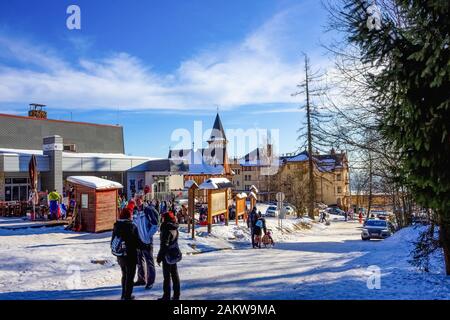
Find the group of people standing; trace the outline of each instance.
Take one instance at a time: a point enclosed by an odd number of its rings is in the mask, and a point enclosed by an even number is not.
[[[257,211],[256,207],[253,207],[253,208],[249,215],[248,214],[247,225],[250,228],[251,232],[252,247],[255,248],[261,248],[261,244],[262,234],[264,231],[264,235],[268,235],[265,219],[262,216],[261,212],[257,212]]]
[[[168,206],[162,207],[154,201],[143,201],[142,197],[137,197],[136,200],[131,200],[126,204],[120,203],[119,218],[114,225],[111,242],[111,250],[116,256],[122,272],[122,294],[121,299],[126,300],[135,299],[132,294],[134,286],[145,286],[146,290],[152,289],[155,281],[156,273],[153,252],[153,236],[160,229],[160,246],[156,261],[158,266],[162,264],[164,281],[163,286],[163,295],[159,300],[180,300],[180,282],[177,265],[181,258],[181,252],[178,246],[178,225],[174,206]],[[173,284],[173,295],[171,298],[171,284]],[[137,269],[137,282],[134,281]]]

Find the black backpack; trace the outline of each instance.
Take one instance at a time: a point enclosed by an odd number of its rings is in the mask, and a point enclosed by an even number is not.
[[[121,237],[116,235],[113,239],[111,243],[111,251],[113,255],[119,257],[123,257],[127,255],[126,250],[126,246],[125,242]]]

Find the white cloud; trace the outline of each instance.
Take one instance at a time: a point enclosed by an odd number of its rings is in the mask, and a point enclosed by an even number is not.
[[[228,109],[243,105],[255,104],[298,103],[298,98],[290,97],[301,77],[302,69],[302,58],[299,53],[287,55],[288,46],[298,40],[287,41],[290,20],[294,18],[291,11],[279,13],[240,42],[231,46],[207,50],[197,56],[181,62],[179,68],[172,73],[164,74],[156,73],[139,59],[126,53],[121,53],[99,60],[82,59],[75,65],[71,65],[50,48],[38,47],[30,43],[15,40],[0,35],[0,47],[10,58],[14,57],[21,65],[12,67],[0,64],[0,104],[40,102],[61,108],[98,109],[102,108],[128,110],[167,109],[171,110],[208,109],[220,105],[222,109]],[[292,112],[294,108],[285,108],[284,112]]]

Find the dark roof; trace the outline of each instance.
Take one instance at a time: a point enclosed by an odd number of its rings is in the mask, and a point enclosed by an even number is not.
[[[103,127],[123,127],[119,125],[104,124],[100,124],[87,122],[74,121],[66,120],[61,120],[45,118],[38,118],[34,117],[17,115],[7,114],[0,113],[0,117],[11,118],[20,119],[31,120],[48,122],[63,123],[94,126]]]
[[[313,160],[317,167],[321,171],[328,171],[326,172],[332,171],[337,168],[344,166],[345,157],[346,157],[345,153],[334,153],[330,154],[317,154],[312,156]],[[293,156],[288,156],[280,157],[280,160],[285,163],[288,162],[298,162],[307,161],[309,158],[308,152],[305,150],[298,154]]]
[[[189,165],[183,161],[175,161],[167,159],[158,159],[156,160],[151,160],[130,169],[129,171],[138,172],[146,172],[144,171],[153,172],[181,173],[189,172]]]
[[[217,113],[212,130],[210,138],[208,141],[213,141],[217,139],[221,139],[226,140],[226,136],[225,133],[219,114]]]
[[[2,148],[36,150],[42,150],[43,137],[57,135],[62,137],[65,145],[75,145],[77,153],[116,153],[125,154],[123,131],[123,127],[119,126],[104,125],[80,122],[46,119],[22,116],[0,114],[0,145]]]

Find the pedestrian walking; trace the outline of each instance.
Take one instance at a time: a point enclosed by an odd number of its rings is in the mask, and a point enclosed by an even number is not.
[[[180,296],[180,281],[178,272],[177,263],[182,260],[182,255],[178,245],[178,238],[179,234],[178,229],[178,225],[174,214],[171,210],[162,215],[162,222],[160,228],[160,248],[157,259],[158,266],[162,263],[164,282],[163,280],[163,295],[159,300],[170,300],[171,294],[171,282],[173,286],[173,293],[172,300],[179,300]]]

